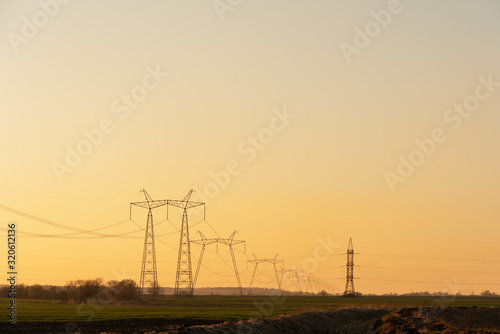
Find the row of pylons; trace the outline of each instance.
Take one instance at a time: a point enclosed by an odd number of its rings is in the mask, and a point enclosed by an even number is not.
[[[190,201],[190,198],[195,190],[190,190],[183,200],[153,200],[144,189],[140,191],[146,196],[146,201],[131,203],[131,207],[136,206],[148,209],[148,214],[145,235],[140,282],[141,295],[148,295],[156,298],[159,293],[159,289],[157,273],[153,218],[152,210],[162,206],[167,206],[167,220],[168,218],[168,205],[183,209],[182,222],[176,276],[174,296],[192,296],[194,291],[192,272],[187,210],[193,208],[204,205],[206,203]]]
[[[189,201],[195,190],[190,190],[183,200],[153,200],[143,188],[146,201],[131,203],[130,216],[132,216],[132,206],[136,206],[148,209],[147,223],[146,225],[140,281],[140,291],[143,296],[149,296],[155,299],[159,294],[159,289],[157,273],[155,243],[153,221],[153,209],[164,206],[167,206],[167,220],[168,218],[168,207],[169,205],[179,208],[183,210],[176,275],[174,295],[178,297],[192,297],[197,280],[204,252],[207,245],[214,244],[220,244],[229,246],[236,278],[240,294],[243,294],[243,292],[234,254],[233,246],[245,242],[242,240],[235,240],[234,238],[236,231],[227,239],[221,238],[205,238],[203,234],[199,231],[201,239],[190,241],[187,209],[203,206],[205,211],[205,203],[201,202]],[[350,238],[347,251],[347,268],[346,283],[344,295],[355,295],[354,281],[354,252],[352,240]],[[284,261],[277,259],[277,255],[271,259],[260,259],[254,256],[248,262],[254,264],[254,269],[250,285],[251,289],[259,263],[269,263],[273,265],[279,290],[281,290],[281,284],[285,270],[282,270],[281,280],[278,276],[276,264]],[[193,280],[190,245],[191,242],[202,246],[201,252],[195,274]],[[299,281],[296,270],[297,284],[299,286]]]

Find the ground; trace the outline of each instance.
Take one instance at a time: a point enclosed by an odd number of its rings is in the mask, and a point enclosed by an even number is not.
[[[5,322],[0,322],[0,332],[5,333],[205,333],[377,333],[385,334],[394,333],[500,333],[500,298],[472,297],[443,298],[439,297],[421,297],[373,296],[354,298],[307,296],[302,297],[282,296],[202,296],[189,299],[180,299],[166,297],[144,303],[128,303],[124,304],[94,303],[77,305],[45,300],[17,300],[17,323],[14,327]],[[6,310],[8,303],[8,299],[0,299],[0,308]],[[1,320],[8,321],[7,316]]]

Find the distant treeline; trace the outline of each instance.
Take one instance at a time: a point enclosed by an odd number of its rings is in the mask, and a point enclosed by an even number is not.
[[[139,288],[136,282],[130,279],[126,279],[119,281],[114,280],[104,283],[102,278],[70,281],[64,287],[58,286],[34,284],[32,285],[18,284],[16,287],[16,299],[34,299],[59,300],[78,303],[87,302],[90,300],[102,302],[119,301],[129,301],[138,300],[140,296]],[[0,296],[7,297],[10,286],[0,286]]]
[[[90,301],[105,302],[135,301],[140,299],[140,290],[136,282],[130,279],[126,279],[119,281],[113,280],[105,283],[101,277],[95,279],[70,281],[64,286],[43,285],[37,284],[30,285],[20,284],[16,285],[16,299],[23,299],[62,300],[60,301],[80,303]],[[251,288],[251,295],[274,295],[281,294],[289,296],[342,296],[342,294],[331,294],[324,291],[316,293],[281,291],[276,289],[260,288]],[[195,295],[239,295],[239,289],[232,287],[204,287],[195,289]],[[421,291],[401,294],[395,293],[382,294],[378,296],[452,296],[454,295],[445,292],[437,292]],[[500,297],[498,293],[485,290],[478,295],[473,293],[466,295],[457,292],[454,296],[467,296]],[[10,286],[6,285],[0,285],[0,298],[7,298]],[[173,295],[175,289],[167,287],[160,288],[160,295]],[[244,294],[248,294],[248,288],[243,288]],[[377,296],[376,294],[368,294],[365,296]]]
[[[500,297],[500,294],[496,293],[497,292],[492,292],[489,290],[485,290],[478,295],[473,292],[469,294],[463,294],[459,292],[455,294],[451,294],[447,292],[427,292],[429,291],[414,292],[401,294],[395,293],[384,294],[381,296],[469,296],[496,297]],[[374,294],[370,294],[370,296],[375,296]]]

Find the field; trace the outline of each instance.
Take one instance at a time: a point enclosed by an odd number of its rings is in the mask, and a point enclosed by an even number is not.
[[[190,299],[180,299],[169,297],[160,298],[157,302],[149,302],[145,305],[101,305],[97,304],[82,305],[64,304],[58,301],[17,299],[17,322],[48,321],[72,321],[105,320],[136,318],[183,318],[221,320],[228,320],[247,319],[251,316],[265,317],[302,311],[313,310],[330,310],[337,307],[360,306],[415,307],[436,306],[439,297],[421,297],[375,296],[353,298],[331,297],[305,297],[289,296],[283,297],[271,296],[200,296]],[[482,297],[459,297],[444,306],[457,307],[500,307],[500,298]],[[0,308],[6,310],[8,306],[8,299],[0,299]],[[2,321],[7,321],[7,317],[2,317]]]
[[[121,305],[109,305],[89,304],[83,305],[65,304],[58,301],[42,300],[17,300],[17,318],[18,326],[42,326],[51,323],[54,329],[60,327],[65,323],[74,322],[81,324],[80,328],[93,328],[82,332],[93,333],[98,325],[121,327],[123,323],[130,327],[130,320],[134,319],[133,326],[142,327],[147,325],[158,324],[156,328],[173,328],[197,325],[209,325],[229,320],[236,321],[254,318],[268,318],[285,315],[295,315],[305,313],[329,313],[347,309],[364,310],[373,310],[362,316],[371,323],[392,311],[401,309],[434,307],[440,305],[457,309],[479,309],[500,310],[500,298],[484,297],[447,297],[448,300],[435,297],[370,296],[353,298],[309,296],[200,296],[191,299],[180,299],[169,297],[163,297],[158,300],[144,303],[129,303]],[[0,299],[0,306],[7,315],[8,299]],[[2,318],[1,329],[6,327],[7,316]]]

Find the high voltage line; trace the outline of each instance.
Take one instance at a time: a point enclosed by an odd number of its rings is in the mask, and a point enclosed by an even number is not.
[[[67,174],[79,179],[104,187],[117,191],[129,193],[133,193],[133,192],[125,190],[112,186],[107,185],[99,182],[88,179],[75,174],[72,172],[67,172]],[[20,155],[24,157],[40,164],[44,166],[48,167],[52,170],[53,168],[51,164],[45,162],[32,157],[19,151],[4,144],[0,143],[0,147],[1,146]]]
[[[500,262],[500,260],[481,259],[459,258],[448,258],[426,257],[410,256],[396,255],[378,254],[360,253],[360,255],[369,256],[387,257],[394,258],[415,259],[432,260],[453,261],[462,261],[483,262]]]
[[[91,230],[85,230],[63,224],[53,222],[0,204],[0,209],[2,209],[29,219],[35,220],[51,226],[74,231],[73,233],[59,234],[48,234],[19,231],[17,232],[27,234],[33,237],[58,238],[65,238],[76,235],[87,234],[93,234],[97,236],[95,237],[84,236],[70,239],[89,239],[112,238],[122,238],[127,236],[127,235],[144,231],[144,228],[139,225],[133,219],[129,219],[115,223]],[[447,258],[425,257],[398,255],[361,253],[358,255],[368,256],[396,258],[413,259],[431,260],[448,261],[461,261],[484,262],[500,262],[500,260],[481,259],[459,258]],[[126,223],[126,222],[131,221],[141,229],[118,234],[109,234],[96,232]],[[155,224],[158,225],[166,221],[170,223],[176,230],[176,231],[156,235],[157,237],[171,235],[177,233],[179,230],[170,220],[166,219]],[[215,231],[211,224],[205,219],[194,224],[190,227],[194,227],[205,221],[210,228]],[[126,238],[135,239],[143,238],[140,236],[129,236]],[[308,257],[292,257],[286,259],[297,259],[306,258]],[[342,255],[344,254],[332,254],[332,256]],[[0,229],[5,230],[5,228],[0,228]]]
[[[63,229],[74,231],[73,233],[55,234],[36,233],[24,231],[17,231],[21,234],[26,234],[26,237],[58,238],[75,239],[91,239],[112,238],[141,239],[141,236],[128,236],[128,235],[144,231],[144,228],[140,226],[133,220],[129,219],[91,230],[86,230],[63,224],[58,223],[32,215],[22,211],[0,204],[0,209],[4,210],[47,225],[57,227]],[[130,221],[134,222],[140,229],[133,231],[117,234],[113,234],[97,232],[106,229],[125,223]],[[159,234],[156,236],[158,237],[170,235],[177,233],[177,231]],[[86,236],[74,237],[81,234],[91,234],[95,237]],[[169,220],[165,219],[155,224],[158,225]],[[193,227],[204,221],[200,221],[192,225]],[[0,228],[0,230],[6,230],[6,228]]]
[[[455,271],[451,270],[449,271],[437,270],[413,268],[407,268],[385,267],[377,267],[367,266],[361,265],[360,268],[380,269],[395,270],[423,271],[453,272],[464,273],[491,274],[500,274],[500,272],[483,272],[461,271]],[[43,256],[27,255],[23,255],[23,257],[43,258],[48,259],[66,260],[85,261],[122,262],[141,262],[138,260],[128,260],[106,259],[97,259],[77,258],[55,257]],[[327,267],[319,267],[314,270],[342,268],[346,266],[329,266]],[[282,258],[283,260],[300,259],[308,258],[311,256],[304,256],[302,257],[288,257]],[[227,260],[213,260],[211,261],[203,261],[206,262],[221,263],[225,261],[227,264]],[[178,261],[157,261],[163,263],[175,263]],[[244,263],[247,260],[240,260],[236,262]],[[211,251],[212,253],[216,253],[215,251]],[[336,255],[343,255],[341,254],[333,254]]]
[[[16,231],[24,237],[32,237],[70,239],[75,240],[82,239],[99,239],[108,238],[131,239],[141,239],[141,236],[134,236],[133,234],[145,231],[145,228],[141,226],[131,218],[122,221],[92,229],[87,230],[64,224],[58,223],[0,204],[0,209],[7,211],[12,213],[50,226],[59,228],[70,231],[70,233],[52,234],[37,233],[25,231]],[[480,262],[499,263],[500,260],[492,259],[450,258],[384,254],[361,253],[360,256],[396,258],[415,260],[440,261],[475,262]],[[359,266],[362,268],[373,269],[421,272],[449,273],[472,274],[500,275],[500,272],[461,271],[414,268],[379,267],[371,266]],[[141,261],[127,260],[115,260],[59,257],[49,257],[30,255],[24,255],[26,257],[78,261],[105,262],[123,262],[136,263]],[[101,231],[122,225],[130,222],[134,223],[139,229],[132,231],[114,234],[101,232]],[[394,279],[371,278],[361,278],[367,281],[378,281],[412,283],[435,284],[441,284],[444,282],[434,281],[400,280]],[[169,220],[167,214],[167,218],[154,225],[159,225],[167,221],[173,227],[174,231],[156,235],[158,237],[176,234],[181,231],[173,222]],[[215,253],[219,256],[220,260],[214,261],[203,261],[210,263],[222,263],[230,269],[232,269],[229,263],[217,252],[207,249],[210,252]],[[205,218],[190,226],[192,228],[204,222],[208,225],[213,232],[220,238],[219,234],[209,222]],[[203,264],[200,264],[210,273],[222,277],[229,277],[233,275],[226,275],[213,270]],[[459,283],[466,285],[500,285],[500,283]],[[291,257],[283,259],[292,260],[314,258],[314,256],[305,256],[301,257]],[[314,269],[321,270],[344,267],[346,266],[334,266],[332,267],[320,267]],[[159,239],[157,241],[175,250],[178,249]],[[323,278],[323,280],[330,280],[345,279],[345,277],[340,278]],[[264,270],[260,272],[268,277],[271,275]],[[161,263],[174,263],[177,261],[158,261]],[[330,254],[330,256],[336,256],[345,255],[345,253],[340,254]],[[25,268],[36,270],[48,270],[37,268]],[[66,271],[50,269],[50,271]],[[252,275],[241,275],[244,277],[249,277]],[[256,280],[259,282],[267,282],[262,280]],[[4,228],[0,228],[0,230],[7,230]],[[237,262],[247,262],[242,260]],[[268,282],[276,281],[273,279]]]
[[[78,258],[56,257],[45,256],[29,255],[21,255],[24,257],[42,258],[49,259],[65,260],[76,261],[92,261],[113,262],[142,262],[139,260],[127,260],[105,259],[98,259]],[[225,261],[226,260],[214,260],[210,261],[205,261],[203,262],[221,263]],[[175,263],[178,261],[159,261],[157,262],[166,263]],[[237,262],[245,263],[248,261],[246,260],[241,260]],[[294,257],[292,258],[282,258],[285,259],[297,259],[298,257]],[[303,257],[299,257],[301,258],[307,258],[310,256],[305,256]],[[211,252],[215,253],[214,251]]]
[[[26,218],[40,222],[47,225],[69,230],[76,232],[88,234],[92,234],[106,237],[108,235],[107,234],[78,228],[67,225],[54,222],[35,216],[9,207],[4,205],[0,204],[0,209],[22,216]]]
[[[98,198],[74,198],[55,196],[49,195],[45,195],[34,193],[17,190],[12,189],[3,187],[0,187],[0,190],[3,190],[33,196],[46,198],[53,199],[62,200],[83,201],[97,201],[110,200],[114,200],[123,199],[129,197],[129,195],[126,195],[118,197]]]
[[[443,284],[443,281],[426,281],[406,280],[385,279],[373,278],[363,278],[363,280],[374,281],[382,281],[395,282],[416,283],[420,283],[439,284]],[[478,283],[461,282],[456,284],[467,285],[496,285],[494,286],[500,285],[500,283]]]
[[[91,230],[86,230],[63,224],[58,223],[32,215],[22,211],[0,204],[0,209],[22,216],[29,219],[37,221],[52,226],[68,230],[74,231],[74,233],[60,234],[50,234],[34,233],[32,234],[41,237],[61,237],[82,234],[93,234],[102,237],[111,238],[144,231],[144,229],[132,219],[128,219]],[[381,254],[363,253],[358,254],[362,256],[388,257],[393,258],[416,259],[429,260],[452,261],[490,262],[500,262],[500,260],[461,258],[447,258],[425,257],[402,255]],[[141,229],[120,234],[109,234],[96,232],[126,223],[126,222],[131,221]],[[170,220],[166,219],[155,224],[158,225],[166,221],[170,223],[177,231],[155,235],[158,237],[175,234],[180,231]],[[192,228],[204,222],[219,236],[211,224],[205,219],[191,225]],[[307,258],[311,256],[306,256],[302,257],[290,257],[284,259],[298,259]],[[342,253],[343,254],[330,254],[333,256],[346,255]],[[17,231],[21,233],[32,233],[31,232]],[[134,238],[142,238],[141,236],[133,237]]]
[[[452,273],[475,274],[500,275],[500,272],[465,271],[445,270],[432,270],[420,268],[407,268],[385,267],[379,267],[365,266],[361,265],[360,268],[378,269],[389,270],[411,271],[432,272]],[[38,258],[59,260],[78,261],[103,262],[117,262],[134,263],[138,263],[142,261],[138,260],[122,260],[100,259],[69,258],[61,257],[50,257],[30,255],[21,255],[24,257]],[[204,261],[204,263],[224,263],[228,268],[232,270],[232,269],[227,261],[221,258],[221,260],[212,260]],[[328,267],[320,267],[314,270],[320,270],[342,268],[346,266],[330,266]],[[158,261],[158,263],[168,263],[172,264],[177,262],[175,261]],[[236,262],[242,263],[246,262],[245,260],[238,261]],[[207,270],[211,271],[209,268],[204,266]],[[35,268],[26,268],[29,269],[37,269]],[[54,271],[54,268],[49,270]]]
[[[417,269],[411,268],[407,268],[381,267],[365,266],[361,265],[360,268],[378,269],[387,270],[413,271],[432,272],[453,273],[475,274],[483,274],[500,275],[500,272],[486,272],[466,271],[444,270],[437,270],[427,269],[415,268]]]

